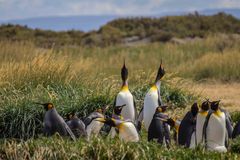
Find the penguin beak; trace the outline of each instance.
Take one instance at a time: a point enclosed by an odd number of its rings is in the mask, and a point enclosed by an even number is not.
[[[120,109],[121,109],[127,105],[125,104],[124,104],[120,106],[115,106]]]
[[[95,120],[100,122],[105,123],[106,122],[105,118],[96,118]]]
[[[162,64],[162,59],[158,70],[157,76],[155,82],[159,81],[165,74],[165,72],[164,68]]]

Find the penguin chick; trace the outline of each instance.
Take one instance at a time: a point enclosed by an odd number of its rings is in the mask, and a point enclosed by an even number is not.
[[[131,121],[127,121],[111,118],[97,118],[97,121],[104,123],[112,127],[116,127],[118,131],[119,138],[124,141],[127,142],[135,142],[139,141],[139,136],[135,126]]]
[[[195,146],[196,144],[196,136],[195,138],[196,131],[195,133],[196,127],[196,117],[199,111],[197,103],[195,103],[191,106],[191,110],[188,112],[186,114],[181,122],[179,127],[178,138],[178,144],[181,145],[185,146],[185,147],[189,148],[191,144],[191,142],[193,143],[194,141],[194,144],[191,145]]]
[[[49,136],[50,136],[56,133],[56,132],[60,134],[61,136],[65,136],[70,135],[70,136],[75,142],[76,138],[69,127],[68,126],[62,117],[60,116],[52,103],[35,103],[41,105],[42,105],[46,111],[44,118],[44,127],[43,131],[44,135]]]
[[[168,148],[170,144],[170,131],[168,125],[169,124],[173,126],[174,125],[174,121],[167,116],[167,115],[162,112],[163,111],[162,107],[157,107],[154,115],[150,124],[148,131],[148,141],[150,141],[154,139],[157,139],[157,142],[161,144],[165,143],[167,145]],[[165,142],[164,141],[165,138]]]
[[[85,129],[85,125],[82,120],[81,120],[77,117],[75,113],[69,113],[67,116],[68,122],[67,120],[67,124],[72,131],[74,133],[75,137],[79,138],[80,137],[86,137],[87,135],[87,133]]]

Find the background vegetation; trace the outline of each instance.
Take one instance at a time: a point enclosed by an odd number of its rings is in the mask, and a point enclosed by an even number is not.
[[[54,46],[76,45],[89,46],[106,46],[113,45],[121,43],[123,44],[128,43],[133,41],[158,42],[165,42],[169,41],[173,38],[203,38],[215,33],[238,34],[240,33],[240,20],[230,15],[223,13],[219,13],[215,15],[211,16],[207,16],[199,15],[196,11],[195,13],[183,16],[173,16],[158,18],[148,18],[144,17],[134,18],[123,18],[112,21],[107,24],[103,26],[97,31],[92,31],[85,33],[80,31],[70,30],[72,31],[53,32],[55,31],[36,29],[34,30],[27,27],[28,26],[23,26],[7,24],[0,27],[0,40],[17,41],[33,41],[36,45],[41,47],[50,48]]]

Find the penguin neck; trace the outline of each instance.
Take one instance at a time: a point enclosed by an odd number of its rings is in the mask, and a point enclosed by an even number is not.
[[[121,88],[121,91],[128,91],[129,90],[128,85],[128,81],[126,80],[125,82],[124,80]]]
[[[219,109],[215,110],[214,109],[214,114],[219,117],[222,117],[220,116],[224,113]]]
[[[204,116],[207,116],[208,112],[208,111],[201,109],[201,111],[199,113]]]
[[[153,90],[159,90],[160,88],[161,83],[160,80],[158,81],[156,81],[151,88]]]
[[[160,89],[161,81],[159,80],[155,82],[155,86],[156,86],[158,90]]]

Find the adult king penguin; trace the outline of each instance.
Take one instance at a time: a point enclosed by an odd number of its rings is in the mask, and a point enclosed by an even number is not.
[[[144,121],[145,129],[148,130],[154,114],[156,110],[157,107],[162,105],[162,102],[160,94],[160,89],[161,81],[160,81],[163,76],[164,76],[165,72],[165,71],[162,65],[162,61],[159,67],[156,79],[154,84],[147,93],[144,99],[144,105],[139,115],[138,121],[141,122],[142,120]],[[139,126],[140,124],[139,122],[138,124],[138,128],[142,128]]]
[[[204,123],[206,119],[207,114],[208,116],[209,107],[210,109],[210,104],[209,100],[205,100],[207,101],[204,101],[201,105],[199,113],[197,114],[196,127],[196,137],[197,145],[201,144],[203,141],[203,129]]]
[[[135,124],[136,122],[137,112],[135,104],[134,99],[130,91],[129,92],[128,83],[128,68],[127,70],[125,63],[125,59],[124,62],[122,69],[121,70],[122,85],[121,90],[116,97],[115,101],[114,106],[118,106],[127,105],[122,109],[121,114],[121,116],[126,120],[130,120]]]
[[[67,116],[67,120],[68,118],[67,124],[72,131],[74,133],[75,137],[79,138],[80,137],[86,137],[87,135],[87,133],[85,129],[85,125],[82,120],[81,120],[77,117],[75,113],[71,112],[73,113],[69,113]]]
[[[131,121],[126,121],[118,119],[110,118],[97,118],[96,120],[100,122],[104,123],[111,126],[112,127],[116,127],[118,131],[119,138],[124,141],[127,142],[138,142],[139,140],[139,136],[135,126]]]
[[[95,111],[91,113],[88,117],[85,118],[84,122],[86,126],[86,130],[88,138],[90,138],[91,135],[95,135],[95,136],[99,134],[100,131],[104,124],[96,120],[98,118],[102,118],[106,117],[104,115],[105,110],[109,107],[107,106],[104,108],[99,108]]]
[[[196,127],[196,119],[198,112],[198,107],[197,103],[194,103],[192,106],[190,111],[186,113],[186,114],[181,122],[180,127],[179,125],[178,140],[178,144],[181,145],[182,145],[188,148],[190,147],[194,147],[196,144],[196,131],[195,133]]]
[[[121,115],[121,113],[122,109],[127,105],[126,104],[119,106],[115,106],[114,109],[112,116],[113,119],[121,120],[125,120],[124,119]],[[111,137],[112,138],[114,138],[116,134],[116,131],[118,131],[117,128],[113,127],[112,126],[109,134]]]
[[[166,110],[167,106],[160,106],[162,107],[157,107],[151,122],[148,131],[148,141],[150,141],[156,139],[157,139],[157,142],[161,144],[166,144],[168,148],[170,144],[170,130],[168,125],[174,126],[174,121],[172,120],[165,114],[164,113]]]
[[[60,134],[61,136],[65,136],[70,135],[70,136],[75,142],[76,138],[73,133],[64,120],[58,113],[53,104],[51,103],[35,103],[41,105],[42,105],[46,111],[44,118],[44,130],[43,128],[44,135],[49,136],[50,136],[56,133],[56,132]]]
[[[213,101],[215,102],[211,102],[211,110],[213,110],[209,112],[207,116],[204,124],[203,133],[205,143],[205,147],[209,150],[211,150],[221,152],[225,152],[227,151],[226,144],[227,133],[226,124],[226,117],[225,113],[221,111],[219,107],[219,102],[221,101]]]

